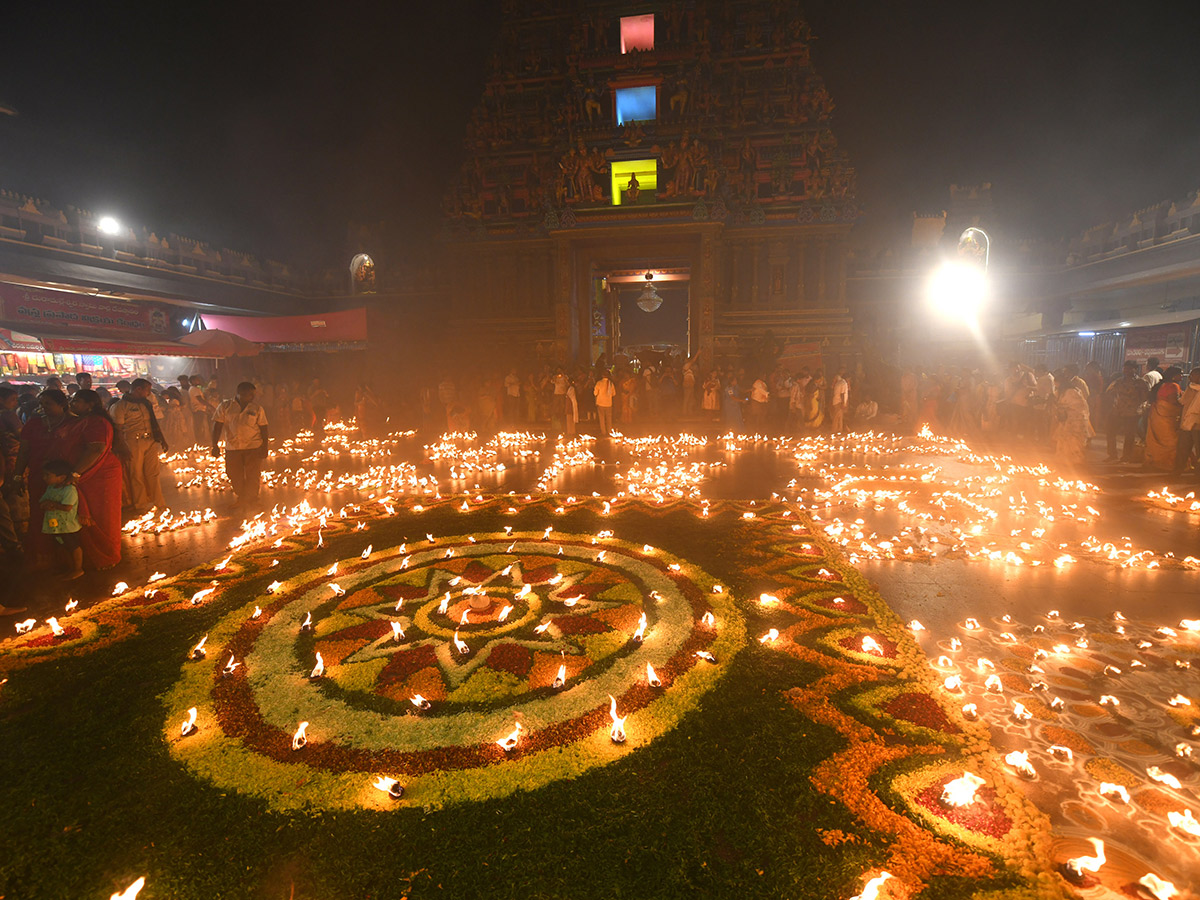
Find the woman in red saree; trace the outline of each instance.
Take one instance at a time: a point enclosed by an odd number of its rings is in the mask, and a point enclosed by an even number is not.
[[[21,430],[19,450],[15,470],[17,477],[27,473],[26,481],[32,511],[29,527],[24,541],[27,564],[34,569],[48,564],[52,556],[51,537],[42,532],[40,515],[37,505],[45,489],[42,473],[43,465],[50,460],[61,460],[73,462],[78,454],[80,439],[75,418],[70,412],[65,392],[55,389],[47,389],[39,395],[39,413],[30,417]],[[81,503],[80,515],[84,514]]]
[[[1153,392],[1151,409],[1148,415],[1146,442],[1146,467],[1169,472],[1173,470],[1178,442],[1179,425],[1182,411],[1180,382],[1181,370],[1173,365],[1165,371],[1163,379]]]
[[[121,560],[121,541],[122,467],[119,457],[123,446],[98,394],[91,390],[81,390],[71,399],[71,409],[76,414],[75,427],[79,435],[78,450],[72,460],[76,476],[75,483],[79,493],[81,510],[86,505],[87,519],[80,534],[85,563],[89,568],[104,569],[114,565]]]

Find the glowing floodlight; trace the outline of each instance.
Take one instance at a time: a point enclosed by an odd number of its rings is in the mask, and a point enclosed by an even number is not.
[[[118,235],[122,231],[121,226],[118,220],[111,216],[103,216],[98,220],[97,225],[98,230],[105,235],[114,236]]]
[[[945,319],[970,324],[976,323],[987,296],[987,283],[985,272],[976,265],[960,262],[950,262],[935,271],[929,282],[927,296],[931,309],[939,316]]]

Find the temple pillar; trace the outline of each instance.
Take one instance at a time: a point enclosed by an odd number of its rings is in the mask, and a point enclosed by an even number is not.
[[[571,253],[569,244],[564,239],[556,243],[554,254],[554,291],[553,296],[555,328],[555,358],[558,363],[565,365],[569,359],[572,316]]]
[[[739,287],[740,283],[740,274],[739,270],[740,256],[739,246],[735,243],[730,250],[730,305],[735,308],[739,305],[740,293]]]
[[[716,252],[715,243],[711,234],[706,232],[701,236],[700,260],[698,286],[698,303],[693,303],[693,311],[699,306],[698,327],[695,351],[699,353],[699,364],[702,370],[711,367],[713,361],[714,341],[715,263],[714,256]]]
[[[802,242],[797,245],[796,262],[796,277],[793,301],[793,305],[798,308],[802,308],[805,303],[805,296],[806,258],[808,246],[807,242]]]
[[[827,259],[828,243],[822,240],[818,245],[818,274],[817,293],[818,301],[821,307],[827,306],[827,285],[826,281],[827,271]]]
[[[755,307],[760,306],[760,300],[759,271],[760,267],[759,244],[753,243],[751,252],[752,266],[751,299],[751,305]]]

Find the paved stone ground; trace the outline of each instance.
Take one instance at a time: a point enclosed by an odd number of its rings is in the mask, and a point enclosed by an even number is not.
[[[1164,702],[1173,690],[1200,706],[1200,634],[1167,639],[1153,629],[1200,617],[1200,570],[1192,568],[1130,569],[1086,559],[1064,568],[1020,566],[1001,561],[953,559],[911,562],[866,559],[857,564],[904,620],[919,619],[928,630],[920,636],[933,664],[940,655],[953,660],[945,674],[961,673],[965,684],[962,702],[974,701],[990,725],[1000,752],[1027,749],[1039,776],[1027,785],[1032,798],[1051,815],[1062,838],[1062,858],[1091,852],[1083,838],[1097,834],[1110,843],[1111,879],[1140,877],[1139,867],[1173,878],[1180,888],[1200,878],[1200,842],[1168,827],[1166,812],[1188,808],[1200,815],[1200,735],[1191,736]],[[126,559],[112,571],[94,574],[67,587],[39,575],[21,575],[9,583],[8,604],[28,606],[25,616],[41,618],[58,613],[68,595],[85,605],[107,595],[115,582],[143,583],[153,571],[173,572],[224,554],[241,521],[225,512],[230,496],[201,489],[178,491],[168,485],[168,502],[177,509],[214,508],[221,516],[210,524],[167,534],[126,538]],[[1054,540],[1079,541],[1088,535],[1182,557],[1200,554],[1200,515],[1155,509],[1140,501],[1147,491],[1169,485],[1180,494],[1197,488],[1195,481],[1142,474],[1138,469],[1096,463],[1079,476],[1101,486],[1102,493],[1078,500],[1095,505],[1101,516],[1085,523],[1057,522]],[[791,480],[802,474],[792,451],[780,452],[764,444],[730,453],[713,443],[687,458],[725,466],[706,469],[699,496],[710,499],[797,496]],[[555,457],[552,441],[524,460],[507,460],[505,471],[449,482],[450,464],[424,460],[421,441],[412,437],[397,447],[398,455],[439,478],[443,491],[531,492]],[[610,495],[624,488],[622,477],[633,462],[653,463],[633,448],[594,443],[595,463],[570,468],[549,483],[557,493]],[[864,504],[835,511],[844,519],[864,518],[863,530],[884,536],[899,532],[906,520],[892,505]],[[1098,795],[1099,769],[1085,768],[1097,759],[1121,766],[1136,801],[1116,804]],[[1056,728],[1072,731],[1091,752],[1080,751],[1070,764],[1050,758],[1046,747],[1060,742]],[[1069,702],[1066,712],[1019,723],[1011,714],[1014,699],[1037,711],[1058,694]],[[1018,683],[999,696],[982,688],[986,671],[976,661],[983,655]],[[939,461],[928,456],[888,458],[888,466],[955,466],[953,454]],[[1153,765],[1180,779],[1180,789],[1152,781],[1145,773]],[[1039,662],[1032,657],[1033,648],[1058,642],[1071,648]],[[269,502],[296,503],[305,495],[293,489],[266,493]],[[1128,619],[1127,634],[1115,637],[1113,614],[1119,610]],[[336,508],[353,495],[308,497]],[[1121,699],[1120,709],[1098,705],[1102,694]],[[1177,755],[1180,744],[1195,749],[1196,762]],[[962,628],[968,616],[980,621],[976,632]],[[868,472],[874,463],[864,457],[851,462]],[[1091,643],[1087,650],[1074,646],[1081,634]],[[1101,671],[1106,664],[1123,670],[1119,676]],[[1038,680],[1049,683],[1046,693],[1034,691]],[[1016,645],[1000,636],[1007,631],[1018,638]]]

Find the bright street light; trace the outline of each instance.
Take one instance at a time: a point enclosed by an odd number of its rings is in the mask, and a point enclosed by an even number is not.
[[[121,232],[121,225],[113,216],[103,216],[98,220],[97,225],[98,230],[106,235],[115,236]]]
[[[929,303],[934,312],[943,318],[973,325],[978,323],[980,314],[987,295],[987,281],[985,273],[979,266],[962,262],[950,262],[935,270],[930,280],[927,293]]]

